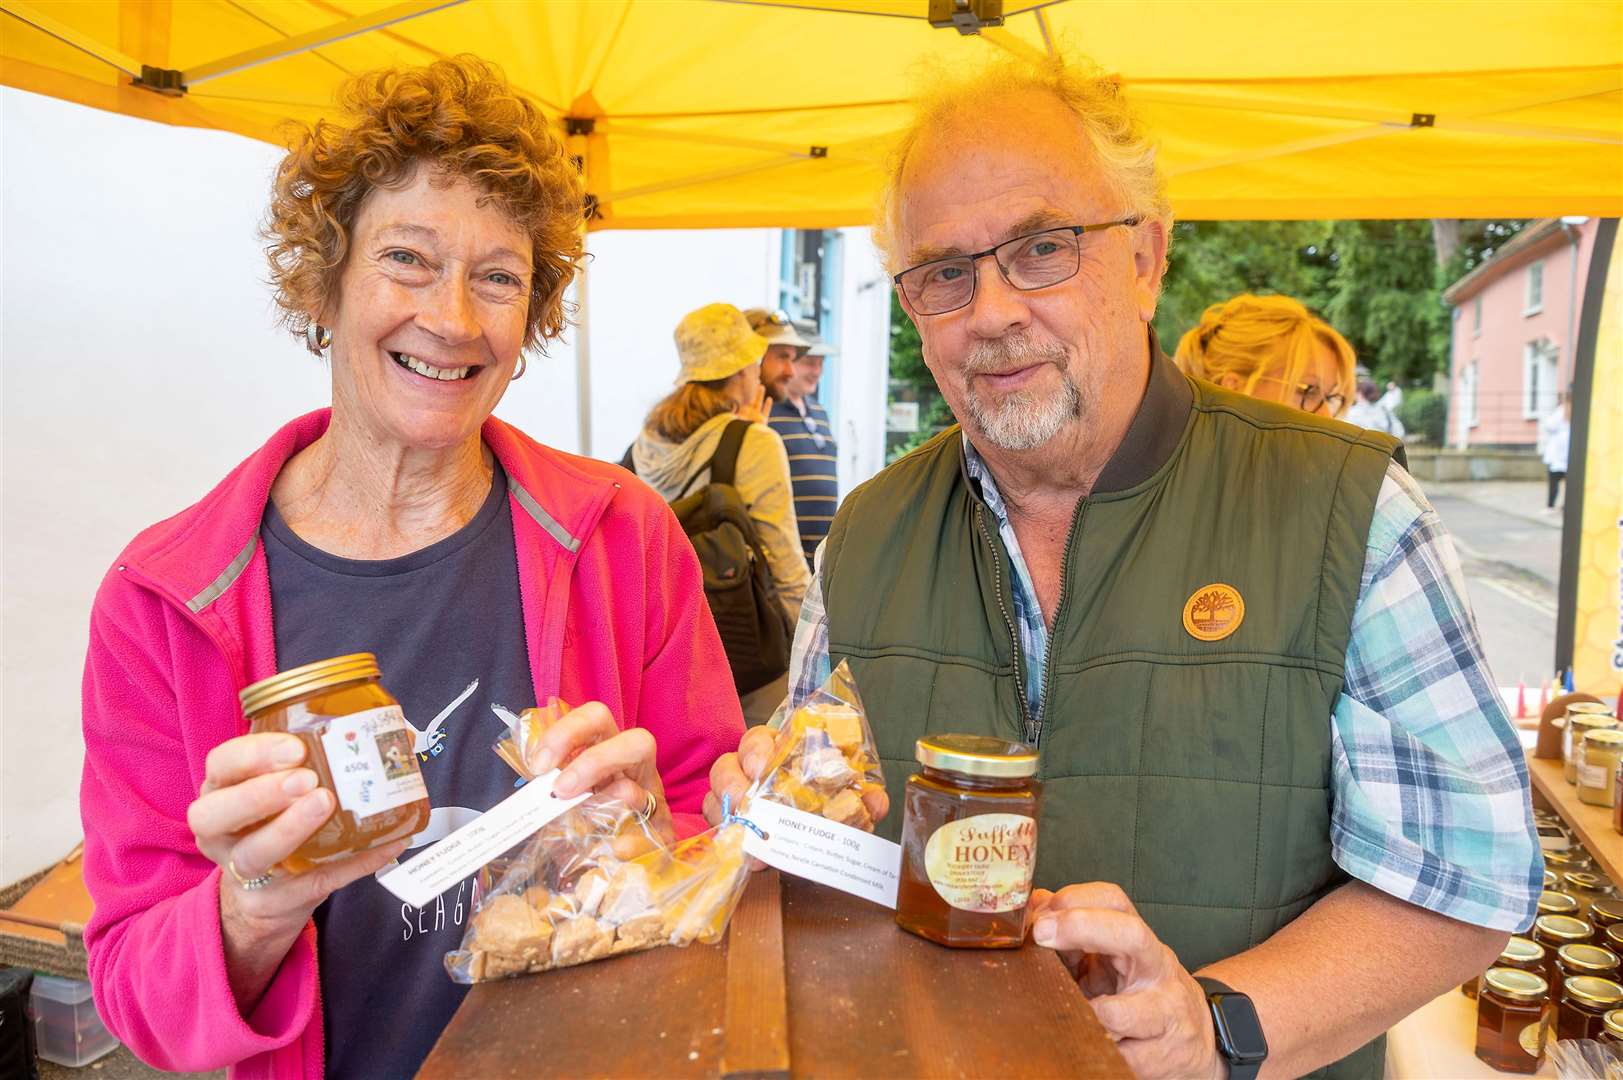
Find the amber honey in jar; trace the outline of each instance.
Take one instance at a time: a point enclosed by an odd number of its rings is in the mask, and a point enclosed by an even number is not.
[[[379,666],[373,653],[357,653],[304,665],[250,685],[239,696],[252,733],[285,732],[297,736],[306,746],[305,766],[316,773],[319,785],[333,793],[337,807],[325,823],[280,865],[289,872],[302,873],[318,865],[413,835],[427,825],[431,807],[414,748],[414,736],[397,701],[381,686]]]
[[[1576,768],[1578,797],[1584,803],[1612,808],[1614,804],[1614,791],[1618,776],[1620,755],[1623,755],[1623,730],[1615,727],[1589,731],[1584,737]]]
[[[1493,966],[1519,969],[1543,976],[1545,969],[1546,951],[1544,947],[1526,937],[1512,936]],[[1460,987],[1466,996],[1473,999],[1477,997],[1481,980],[1479,975]]]
[[[1478,1001],[1478,1017],[1475,1053],[1478,1058],[1494,1068],[1502,1071],[1531,1074],[1537,1070],[1543,1047],[1543,1015],[1548,993],[1548,983],[1539,975],[1513,968],[1493,967],[1484,974]]]
[[[1599,1040],[1603,1045],[1623,1049],[1623,1009],[1614,1009],[1606,1013],[1603,1022],[1603,1029]]]
[[[1607,1012],[1623,1006],[1623,986],[1612,979],[1593,976],[1576,976],[1565,981],[1558,1011],[1555,1035],[1556,1039],[1596,1039],[1604,1029],[1604,1018]]]
[[[1567,945],[1589,943],[1594,936],[1593,928],[1587,922],[1571,916],[1561,915],[1546,915],[1536,917],[1533,934],[1534,940],[1546,948],[1544,977],[1550,987],[1559,987],[1562,976],[1557,965],[1557,950]]]
[[[1609,927],[1623,922],[1623,900],[1612,895],[1594,899],[1590,906],[1589,920],[1596,929],[1597,935],[1601,934]]]
[[[1560,947],[1556,954],[1556,965],[1560,978],[1553,985],[1557,988],[1556,997],[1558,1003],[1565,999],[1565,987],[1567,980],[1582,976],[1593,976],[1616,981],[1620,957],[1609,949],[1593,944],[1577,944]]]
[[[1618,727],[1618,719],[1610,715],[1608,707],[1597,703],[1579,702],[1568,706],[1563,731],[1564,775],[1567,783],[1577,785],[1577,765],[1581,759],[1583,738],[1591,731]]]
[[[915,755],[923,769],[908,779],[904,799],[901,866],[896,921],[904,929],[950,948],[1017,948],[1023,943],[1035,861],[1040,790],[1037,750],[1031,745],[985,736],[943,734],[917,739]]]

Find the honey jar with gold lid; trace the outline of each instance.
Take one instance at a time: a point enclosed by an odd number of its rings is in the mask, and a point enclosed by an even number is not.
[[[1623,1009],[1614,1009],[1607,1012],[1603,1020],[1603,1028],[1599,1041],[1608,1046],[1623,1048]]]
[[[1545,970],[1546,950],[1542,945],[1522,936],[1511,936],[1499,957],[1492,966],[1514,968],[1543,976]],[[1461,990],[1468,997],[1473,999],[1477,997],[1481,977],[1479,976],[1462,985]]]
[[[902,928],[945,946],[967,948],[1016,948],[1023,944],[1035,857],[1041,786],[1037,779],[1038,751],[1030,745],[986,736],[940,734],[917,739],[914,756],[923,768],[907,780],[903,803],[902,852],[896,919]]]
[[[415,751],[414,736],[397,701],[384,689],[375,655],[358,653],[302,665],[248,686],[238,695],[252,733],[283,732],[297,736],[307,749],[304,765],[315,773],[319,784],[334,794],[334,812],[281,866],[291,873],[302,873],[318,865],[416,834],[429,823],[430,803]]]
[[[1619,965],[1619,956],[1608,949],[1594,944],[1575,944],[1560,947],[1556,952],[1556,963],[1561,979],[1554,985],[1563,986],[1566,979],[1581,976],[1596,976],[1615,980]]]
[[[1547,850],[1542,852],[1546,868],[1559,874],[1574,870],[1592,870],[1594,865],[1592,860],[1582,848],[1575,845],[1563,851]]]
[[[1501,1071],[1530,1074],[1537,1070],[1543,1050],[1543,1017],[1548,995],[1548,983],[1539,975],[1513,968],[1493,967],[1484,974],[1478,1001],[1478,1015],[1475,1054],[1480,1060]]]
[[[1591,731],[1618,727],[1619,722],[1604,705],[1598,706],[1598,711],[1591,707],[1595,703],[1574,703],[1568,706],[1563,733],[1564,776],[1568,783],[1576,786],[1578,765],[1581,759],[1583,739]]]
[[[1563,946],[1590,942],[1594,936],[1594,930],[1587,922],[1571,916],[1561,915],[1546,915],[1536,918],[1533,931],[1533,939],[1546,948],[1544,976],[1550,987],[1557,988],[1555,994],[1558,999],[1561,976],[1557,963],[1557,950]]]
[[[1596,1039],[1604,1029],[1605,1013],[1623,1006],[1623,986],[1613,979],[1591,976],[1576,976],[1565,980],[1558,1009],[1555,1035],[1557,1039]]]
[[[1590,904],[1590,921],[1599,933],[1603,932],[1606,928],[1623,922],[1623,899],[1610,895],[1597,898]]]
[[[1578,916],[1587,920],[1594,903],[1613,895],[1613,891],[1609,881],[1603,876],[1593,871],[1585,870],[1573,870],[1563,875],[1563,892],[1577,901],[1579,905]]]
[[[1580,908],[1579,901],[1574,897],[1566,893],[1547,890],[1541,893],[1538,903],[1538,915],[1576,915]]]
[[[1613,727],[1589,731],[1584,735],[1581,752],[1575,748],[1578,797],[1583,803],[1611,808],[1614,804],[1614,789],[1618,778],[1620,757],[1623,757],[1623,729]]]

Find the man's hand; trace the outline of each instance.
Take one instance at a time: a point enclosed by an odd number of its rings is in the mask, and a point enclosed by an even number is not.
[[[1038,889],[1032,894],[1033,936],[1037,944],[1058,950],[1106,1030],[1137,1077],[1207,1077],[1226,1080],[1228,1066],[1217,1055],[1214,1030],[1205,993],[1168,947],[1158,940],[1120,888],[1107,882],[1070,885],[1056,893]]]

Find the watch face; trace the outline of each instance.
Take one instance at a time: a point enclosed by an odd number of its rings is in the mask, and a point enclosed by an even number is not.
[[[1219,1047],[1231,1063],[1240,1064],[1260,1063],[1267,1058],[1267,1045],[1253,1004],[1244,994],[1213,994],[1211,1002]]]

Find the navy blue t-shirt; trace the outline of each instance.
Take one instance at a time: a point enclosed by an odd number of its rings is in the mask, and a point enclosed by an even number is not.
[[[432,807],[431,823],[402,857],[402,863],[513,792],[518,777],[491,749],[506,728],[492,707],[518,712],[536,703],[526,650],[507,481],[498,466],[490,493],[474,520],[453,535],[419,551],[390,560],[358,561],[328,555],[296,537],[272,506],[267,506],[263,535],[268,562],[279,670],[360,650],[378,655],[384,685],[400,702],[410,727]],[[334,893],[315,913],[326,1044],[326,1076],[336,1078],[413,1076],[468,989],[451,982],[443,967],[443,953],[458,947],[471,912],[471,878],[420,910],[402,903],[369,876]]]

